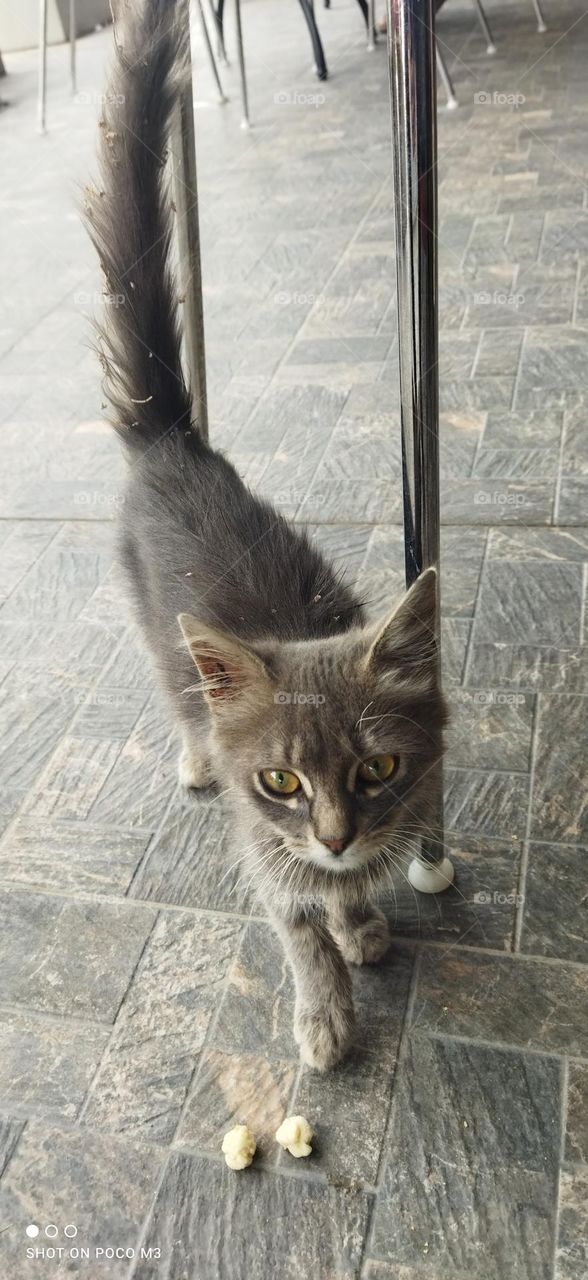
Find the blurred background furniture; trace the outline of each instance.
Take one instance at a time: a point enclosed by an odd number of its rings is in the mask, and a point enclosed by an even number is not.
[[[34,47],[37,43],[39,30],[39,0],[18,0],[18,3],[0,4],[0,47],[5,52]],[[111,15],[109,0],[76,0],[76,20],[77,34],[82,35],[94,30],[98,26],[110,23]],[[70,39],[70,0],[47,0],[47,44],[58,44]]]

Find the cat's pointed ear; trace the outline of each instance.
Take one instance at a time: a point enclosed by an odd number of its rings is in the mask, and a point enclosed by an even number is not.
[[[432,685],[437,678],[438,651],[436,641],[437,571],[431,567],[421,574],[412,585],[395,611],[378,628],[370,646],[367,659],[368,667],[373,671],[391,671]]]
[[[271,682],[269,673],[263,661],[248,647],[227,633],[199,622],[189,614],[179,614],[178,621],[185,641],[202,680],[202,690],[208,700],[220,709],[224,704],[254,690],[259,693],[264,685],[269,691]]]

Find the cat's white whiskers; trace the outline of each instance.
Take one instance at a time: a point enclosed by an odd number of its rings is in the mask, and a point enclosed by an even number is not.
[[[366,712],[370,709],[368,708],[373,705],[374,700],[372,699],[366,706],[362,712],[359,718],[354,727],[355,731],[360,732],[362,727]],[[372,719],[375,717],[368,717],[368,719]]]
[[[237,790],[236,786],[232,786],[225,789],[219,793],[209,801],[207,807],[209,808],[225,795]]]

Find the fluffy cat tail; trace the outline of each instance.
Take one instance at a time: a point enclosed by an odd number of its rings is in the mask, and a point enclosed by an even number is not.
[[[121,7],[121,17],[115,28],[115,60],[105,95],[99,145],[100,185],[86,191],[86,224],[99,256],[104,278],[105,303],[102,321],[97,325],[99,354],[104,371],[104,391],[113,411],[113,426],[130,450],[144,450],[175,429],[190,429],[192,412],[191,399],[181,366],[181,333],[177,309],[177,293],[170,265],[172,203],[164,170],[170,121],[183,76],[189,74],[187,33],[181,30],[176,0],[134,0]]]

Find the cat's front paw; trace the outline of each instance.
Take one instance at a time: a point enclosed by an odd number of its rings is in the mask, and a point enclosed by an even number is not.
[[[355,1023],[352,1001],[333,999],[321,1006],[310,1008],[297,1001],[294,1024],[294,1034],[299,1046],[302,1061],[311,1067],[323,1072],[333,1067],[344,1055],[352,1040]]]
[[[333,936],[345,960],[349,963],[357,965],[378,963],[387,950],[391,941],[388,923],[383,913],[375,907],[371,915],[359,924],[332,930]]]

